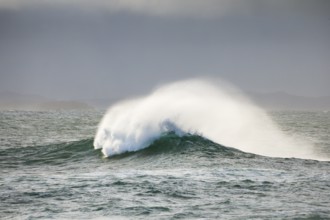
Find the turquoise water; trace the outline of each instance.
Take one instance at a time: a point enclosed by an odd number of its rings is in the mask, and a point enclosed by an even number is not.
[[[189,135],[179,136],[171,132],[163,135],[148,147],[139,151],[126,153],[107,158],[100,151],[93,148],[93,140],[99,122],[104,114],[99,111],[59,111],[39,112],[17,111],[1,111],[0,119],[0,219],[219,219],[330,219],[330,162],[295,158],[277,158],[261,156],[218,144],[197,135]],[[312,144],[315,153],[330,160],[330,112],[305,112],[283,111],[270,113],[273,119],[285,133],[295,138],[302,138]]]

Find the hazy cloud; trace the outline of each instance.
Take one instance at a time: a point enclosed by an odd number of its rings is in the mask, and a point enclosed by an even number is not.
[[[255,13],[262,8],[267,8],[284,13],[295,11],[318,13],[321,11],[315,9],[315,8],[327,11],[329,8],[329,1],[323,0],[310,1],[308,0],[267,0],[263,1],[257,0],[92,0],[55,0],[0,0],[0,8],[20,9],[26,7],[58,6],[63,7],[71,6],[72,7],[77,7],[86,10],[100,9],[112,12],[129,12],[160,16],[188,16],[207,17],[222,16],[235,13],[244,14],[251,14]]]
[[[208,16],[221,15],[238,8],[245,8],[250,4],[245,4],[244,1],[238,0],[166,0],[92,0],[94,1],[86,0],[73,0],[69,1],[65,0],[58,0],[54,1],[50,0],[0,0],[0,7],[5,8],[19,9],[23,7],[30,6],[34,7],[37,6],[73,6],[82,7],[86,9],[106,9],[113,12],[124,11],[154,15],[189,15]]]

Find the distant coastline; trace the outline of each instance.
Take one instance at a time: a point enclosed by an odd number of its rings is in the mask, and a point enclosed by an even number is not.
[[[286,110],[307,111],[330,111],[330,96],[316,97],[308,97],[293,95],[283,92],[276,92],[274,93],[249,93],[249,97],[258,105],[265,109],[270,110]]]
[[[0,92],[0,110],[24,110],[35,111],[58,110],[83,110],[106,109],[111,105],[120,100],[120,98],[99,99],[63,100],[55,100],[41,96],[21,94],[12,92]],[[248,92],[247,95],[257,105],[267,110],[285,110],[308,111],[330,111],[330,96],[318,97],[308,97],[292,95],[284,92],[264,93]]]

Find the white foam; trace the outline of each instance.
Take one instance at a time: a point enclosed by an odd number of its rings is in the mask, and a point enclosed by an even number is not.
[[[101,148],[105,156],[110,156],[124,152],[135,151],[145,148],[165,132],[173,131],[180,135],[187,133],[197,133],[213,141],[226,146],[234,147],[241,150],[266,156],[281,157],[315,158],[307,144],[300,141],[299,143],[283,133],[274,123],[266,113],[265,111],[253,104],[236,89],[222,82],[217,81],[216,83],[205,80],[194,79],[194,80],[181,81],[160,87],[148,96],[118,103],[111,107],[104,116],[99,126],[94,142],[94,147],[97,149]]]

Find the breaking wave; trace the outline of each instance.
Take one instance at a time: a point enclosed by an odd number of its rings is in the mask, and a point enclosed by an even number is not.
[[[294,157],[308,159],[317,159],[312,153],[310,146],[303,141],[294,139],[282,132],[265,111],[255,105],[237,89],[230,85],[223,82],[211,82],[207,80],[190,80],[177,82],[160,87],[147,96],[120,102],[110,107],[100,123],[94,141],[94,149],[102,149],[103,154],[107,157],[128,152],[137,151],[146,148],[165,134],[172,132],[179,137],[187,135],[198,135],[224,146],[232,147],[246,152],[273,157]]]

